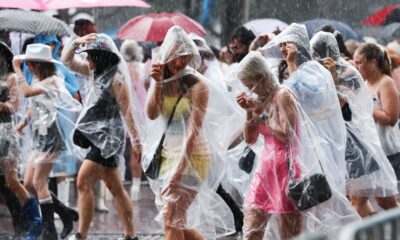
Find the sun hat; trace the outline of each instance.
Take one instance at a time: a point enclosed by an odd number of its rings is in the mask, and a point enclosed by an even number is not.
[[[71,19],[72,24],[73,23],[76,23],[78,21],[85,20],[90,22],[91,23],[95,23],[95,20],[93,16],[87,13],[82,12],[77,14]]]
[[[27,46],[26,53],[23,55],[16,56],[15,58],[29,61],[42,62],[49,62],[53,63],[60,64],[62,63],[52,58],[52,56],[51,47],[47,45],[43,44],[31,44]]]

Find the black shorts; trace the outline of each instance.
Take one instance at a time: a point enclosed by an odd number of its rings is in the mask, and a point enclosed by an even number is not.
[[[395,172],[396,176],[399,182],[400,178],[400,153],[397,153],[389,156],[387,156],[387,157],[393,168]]]
[[[100,149],[95,146],[92,144],[91,143],[91,148],[87,155],[86,154],[85,160],[89,160],[99,164],[105,167],[115,168],[118,167],[118,163],[119,163],[117,155],[114,155],[108,158],[104,158],[101,154],[101,153]]]

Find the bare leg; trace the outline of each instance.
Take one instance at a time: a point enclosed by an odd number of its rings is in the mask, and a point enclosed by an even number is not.
[[[79,171],[77,181],[78,194],[79,202],[79,214],[80,218],[79,223],[79,232],[83,238],[87,237],[91,221],[93,217],[94,212],[95,202],[93,190],[94,185],[96,181],[100,179],[101,175],[101,166],[89,160],[85,160],[82,164]]]
[[[262,210],[254,208],[247,208],[244,212],[244,221],[243,232],[244,236],[243,237],[244,240],[262,240],[265,232],[266,225],[270,217],[270,215],[263,212]]]
[[[48,177],[53,167],[53,163],[39,163],[35,168],[33,176],[33,185],[35,190],[37,194],[38,199],[52,198],[50,192],[48,188]]]
[[[29,193],[20,182],[18,178],[17,165],[16,167],[17,163],[15,160],[15,162],[8,164],[4,165],[3,170],[5,177],[6,182],[6,186],[15,194],[22,206],[25,204],[29,197]]]
[[[26,165],[24,176],[24,182],[23,180],[24,186],[31,194],[36,195],[37,195],[33,185],[33,181],[34,169],[32,166],[33,165],[28,165],[27,167]]]
[[[124,232],[126,236],[131,236],[129,237],[135,236],[135,232],[133,222],[133,208],[132,203],[127,193],[123,187],[122,180],[120,174],[119,168],[112,168],[102,167],[102,177],[107,187],[113,195],[114,204],[118,212],[119,216],[124,228]]]
[[[359,215],[363,218],[367,217],[374,211],[367,197],[364,197],[350,196],[350,198],[353,208],[357,211]]]
[[[171,239],[194,240],[200,240],[204,239],[199,232],[194,229],[187,229],[186,226],[187,210],[190,206],[198,193],[190,189],[184,188],[179,185],[173,185],[170,189],[166,194],[167,203],[164,209],[164,217],[165,225],[164,229],[165,233],[165,239]]]
[[[279,227],[281,238],[282,239],[290,239],[294,237],[295,237],[301,233],[303,225],[303,217],[301,213],[286,213],[288,214],[283,214],[279,216]]]
[[[384,197],[376,197],[375,199],[378,205],[382,208],[386,210],[398,207],[399,205],[397,201],[395,194],[394,196]]]

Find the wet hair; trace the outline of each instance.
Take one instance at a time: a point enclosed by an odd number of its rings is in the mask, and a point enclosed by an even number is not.
[[[285,79],[285,73],[288,67],[288,65],[286,61],[281,61],[278,66],[278,79],[281,84]]]
[[[34,61],[30,61],[30,62],[34,67],[38,67],[39,72],[39,76],[36,76],[40,81],[57,74],[57,69],[55,64],[51,62],[44,62]]]
[[[356,52],[363,55],[367,61],[370,61],[374,59],[376,60],[379,70],[383,73],[387,75],[391,76],[391,65],[390,60],[386,51],[382,49],[377,45],[373,43],[363,43],[356,51]]]
[[[338,31],[331,25],[323,25],[318,31],[328,32],[332,33],[335,37],[337,41],[339,47],[340,53],[347,57],[351,59],[353,59],[353,57],[351,53],[349,52],[347,48],[342,34]]]
[[[33,38],[29,38],[25,40],[22,46],[22,51],[21,49],[22,54],[25,54],[26,50],[28,45],[33,44],[35,41],[35,37],[31,37]]]
[[[97,76],[102,74],[112,67],[117,65],[120,61],[119,57],[115,54],[111,52],[101,50],[93,49],[87,51],[89,56],[91,60],[95,65],[94,73],[96,77]]]
[[[249,30],[243,26],[240,26],[234,30],[232,35],[231,36],[231,41],[235,40],[233,39],[238,39],[240,42],[248,47],[249,47],[252,42],[256,37],[252,31],[250,30]]]

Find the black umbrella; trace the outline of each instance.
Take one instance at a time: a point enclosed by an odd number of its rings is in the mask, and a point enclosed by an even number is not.
[[[17,32],[22,32],[36,34],[44,34],[61,36],[70,35],[71,32],[68,26],[62,21],[50,16],[40,12],[27,11],[23,10],[0,10],[0,31]]]
[[[392,41],[396,39],[400,39],[400,23],[393,23],[384,27],[380,35],[380,39],[383,43],[387,43]]]

